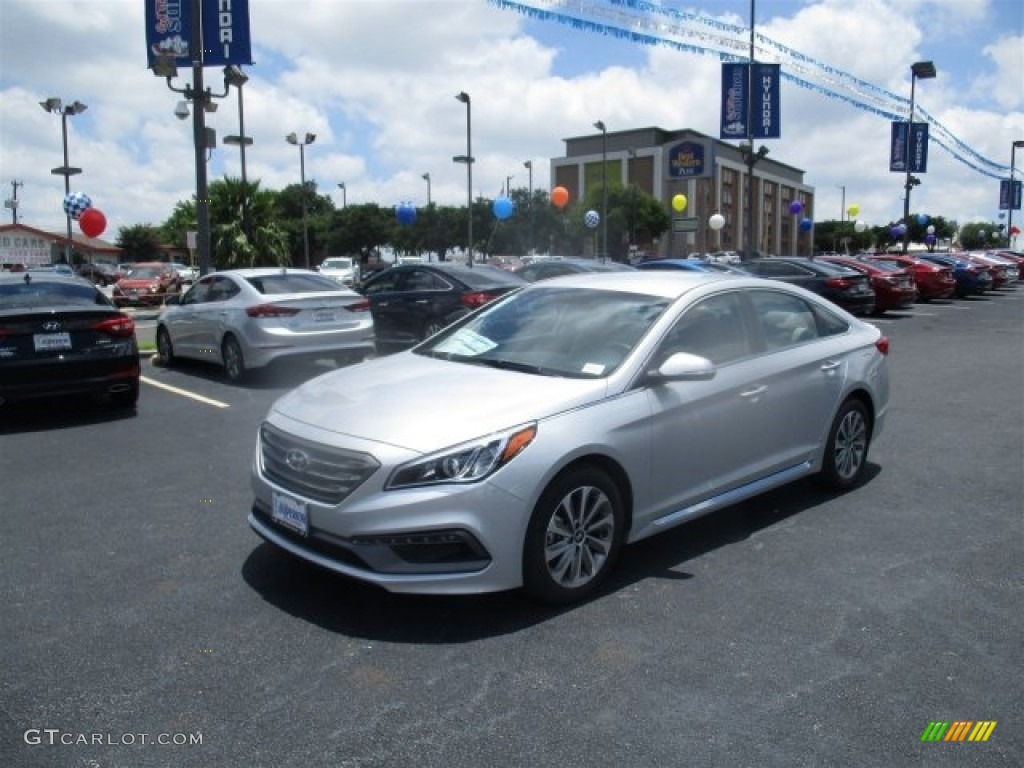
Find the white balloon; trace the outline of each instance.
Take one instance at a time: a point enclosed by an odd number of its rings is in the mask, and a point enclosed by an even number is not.
[[[720,214],[716,213],[710,217],[708,223],[711,229],[716,231],[722,229],[725,223],[725,218]]]
[[[927,234],[934,234],[935,232],[935,226],[933,225],[929,225],[926,230]]]
[[[868,228],[865,222],[858,220],[854,226],[855,231],[859,233],[863,232]]]

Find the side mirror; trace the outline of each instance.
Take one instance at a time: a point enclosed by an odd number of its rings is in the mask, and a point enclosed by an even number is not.
[[[654,382],[683,381],[702,381],[712,379],[716,374],[716,369],[714,365],[709,359],[693,354],[680,352],[672,355],[668,358],[658,367],[647,372],[648,378]]]

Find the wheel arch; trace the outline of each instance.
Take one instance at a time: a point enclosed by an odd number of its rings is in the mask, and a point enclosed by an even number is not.
[[[590,453],[575,457],[569,462],[557,470],[540,490],[537,500],[543,495],[547,488],[559,478],[568,473],[585,466],[594,467],[604,472],[612,481],[618,490],[623,507],[624,525],[624,531],[623,542],[628,541],[633,521],[634,498],[633,487],[625,470],[620,463],[608,455],[599,453]]]

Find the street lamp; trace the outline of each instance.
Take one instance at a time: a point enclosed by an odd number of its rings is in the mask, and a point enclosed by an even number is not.
[[[71,105],[64,105],[60,98],[50,97],[39,104],[45,111],[61,115],[62,126],[63,166],[51,170],[52,175],[63,175],[65,184],[65,197],[70,193],[70,176],[82,173],[82,169],[69,167],[68,148],[67,117],[83,113],[88,106],[76,100]],[[72,262],[72,235],[71,214],[66,214],[67,238],[65,245],[65,260],[70,266]]]
[[[533,208],[532,204],[533,198],[532,167],[532,161],[528,160],[523,163],[524,167],[528,169],[528,230],[527,253],[532,253],[533,247]]]
[[[428,172],[422,174],[422,178],[426,181],[427,185],[427,207],[429,208],[431,205],[431,174]]]
[[[345,182],[341,182],[336,185],[342,192],[343,211],[347,206],[347,191]]]
[[[251,223],[248,208],[248,200],[246,154],[246,147],[253,144],[253,138],[245,136],[243,94],[242,87],[249,79],[242,69],[234,64],[224,68],[225,83],[236,87],[238,95],[239,135],[229,135],[224,137],[224,144],[230,146],[238,146],[240,151],[242,190],[242,227],[247,239],[252,240]]]
[[[592,125],[602,132],[602,213],[601,217],[602,229],[602,241],[600,258],[603,262],[607,255],[607,130],[603,121],[599,120]]]
[[[770,152],[764,144],[758,148],[756,152],[753,151],[753,140],[740,144],[740,151],[747,168],[747,214],[745,222],[746,236],[746,248],[747,254],[745,258],[755,259],[754,228],[754,184],[753,167]]]
[[[920,183],[920,179],[911,176],[911,135],[913,128],[915,93],[916,79],[928,79],[936,77],[936,69],[932,61],[923,61],[912,64],[912,83],[909,114],[905,140],[904,160],[906,168],[906,172],[903,219],[904,231],[902,238],[902,252],[906,253],[908,249],[909,237],[910,198],[912,188]]]
[[[1010,181],[1008,192],[1008,214],[1007,219],[1008,247],[1012,248],[1013,244],[1013,215],[1014,205],[1018,202],[1018,198],[1015,192],[1014,182],[1015,162],[1015,150],[1018,148],[1024,148],[1024,140],[1016,140],[1012,142],[1011,149]]]
[[[462,91],[455,95],[455,98],[466,105],[466,155],[453,158],[453,162],[465,162],[467,167],[467,205],[468,227],[467,260],[467,265],[472,268],[473,260],[473,222],[472,199],[472,165],[474,160],[472,155],[471,140],[471,98],[466,92]]]
[[[286,141],[291,144],[299,147],[300,151],[300,172],[301,188],[303,235],[304,251],[304,262],[306,270],[310,268],[310,264],[306,186],[304,166],[304,150],[305,146],[314,143],[316,136],[314,134],[307,132],[303,141],[299,140],[296,133],[292,132],[286,136]]]

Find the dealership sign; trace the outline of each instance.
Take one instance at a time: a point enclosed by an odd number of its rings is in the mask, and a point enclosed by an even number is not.
[[[780,65],[754,62],[752,79],[748,63],[722,63],[720,138],[724,140],[759,139],[776,139],[781,137],[780,114]],[[752,124],[748,131],[748,111]]]
[[[153,67],[159,57],[169,57],[177,67],[191,66],[192,62],[189,54],[193,12],[198,9],[201,21],[202,66],[250,65],[252,61],[250,40],[248,0],[145,0],[148,67]]]
[[[913,173],[925,173],[927,169],[928,141],[929,135],[927,123],[913,123],[910,133],[910,142],[907,141],[908,122],[892,121],[891,129],[890,172],[907,172],[907,153],[909,149],[910,166],[909,171]]]

